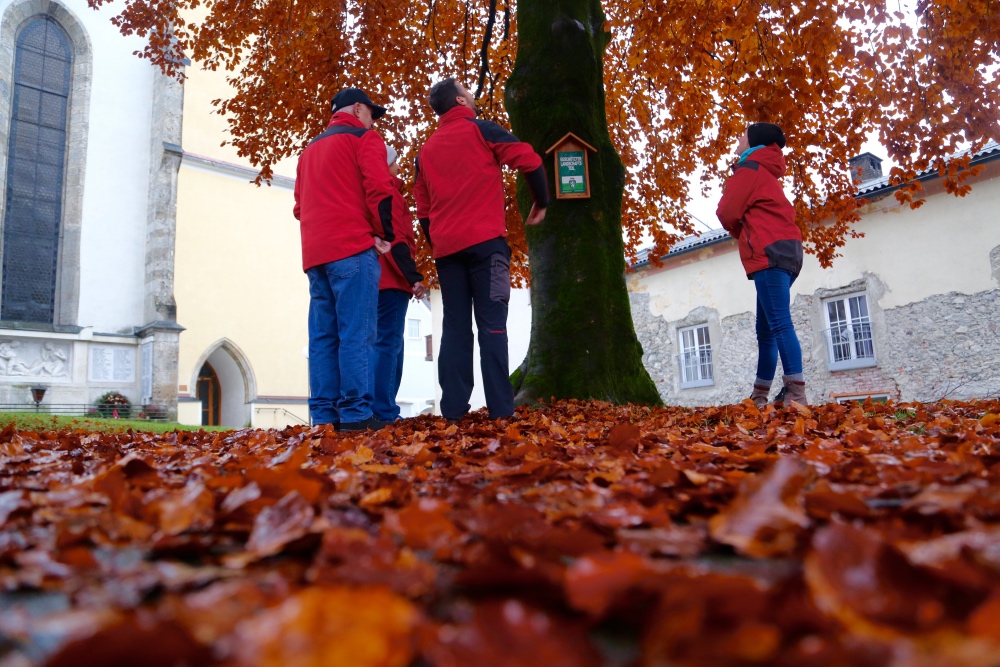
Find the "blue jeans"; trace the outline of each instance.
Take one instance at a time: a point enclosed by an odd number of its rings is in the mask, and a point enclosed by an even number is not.
[[[404,359],[404,330],[406,314],[411,294],[400,289],[381,289],[378,295],[377,322],[377,333],[375,345],[374,382],[374,395],[373,412],[376,418],[383,421],[391,421],[400,417],[400,410],[395,401],[401,381]]]
[[[372,417],[372,385],[378,290],[380,271],[376,251],[372,248],[346,258],[310,268],[306,271],[310,285],[310,302],[308,322],[309,344],[310,415],[314,424],[360,422]]]
[[[772,268],[753,273],[753,278],[757,293],[757,307],[756,332],[758,343],[758,361],[757,376],[760,380],[773,381],[779,353],[785,375],[802,374],[802,356],[800,344],[793,325],[790,310],[790,288],[795,279],[790,272],[782,269]]]

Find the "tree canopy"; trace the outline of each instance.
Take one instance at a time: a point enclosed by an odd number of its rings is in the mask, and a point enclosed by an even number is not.
[[[854,191],[847,163],[873,131],[895,166],[891,172],[901,202],[920,205],[917,173],[936,168],[953,194],[967,193],[968,159],[948,157],[965,148],[976,150],[999,131],[1000,89],[994,77],[1000,60],[1000,15],[995,0],[918,0],[914,7],[874,0],[605,0],[607,44],[604,75],[609,130],[629,174],[622,211],[625,248],[632,253],[644,238],[652,237],[657,255],[694,227],[685,209],[700,187],[723,181],[735,141],[750,121],[778,122],[788,135],[789,183],[808,250],[829,265],[856,219]],[[391,110],[378,127],[401,152],[405,170],[435,122],[425,99],[431,82],[449,74],[464,80],[476,94],[483,116],[507,125],[503,91],[517,51],[517,4],[515,0],[377,0],[362,2],[355,0],[120,0],[124,7],[114,20],[122,32],[148,38],[142,57],[181,77],[184,56],[211,69],[226,69],[234,94],[216,105],[229,120],[232,145],[268,178],[275,162],[294,155],[327,124],[330,97],[343,86],[358,85]],[[522,277],[527,248],[516,208],[509,205],[510,239]],[[94,7],[114,0],[89,0]]]

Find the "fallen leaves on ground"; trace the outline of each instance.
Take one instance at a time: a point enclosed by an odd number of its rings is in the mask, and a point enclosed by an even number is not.
[[[996,667],[1000,655],[1000,403],[855,404],[759,411],[749,403],[715,409],[649,408],[567,400],[494,422],[477,412],[455,425],[434,416],[401,421],[376,433],[338,433],[328,427],[259,431],[94,434],[82,431],[0,431],[0,666],[171,665],[237,667],[288,665],[543,667],[761,665],[797,666]]]

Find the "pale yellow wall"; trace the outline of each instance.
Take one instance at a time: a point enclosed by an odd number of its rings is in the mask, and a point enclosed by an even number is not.
[[[182,395],[196,393],[192,380],[207,350],[220,339],[227,338],[246,355],[256,382],[257,397],[305,397],[308,393],[307,360],[302,353],[307,344],[308,283],[302,271],[299,228],[292,214],[293,195],[289,187],[250,185],[252,174],[232,175],[185,158],[179,171],[178,188],[175,289],[178,322],[187,329],[180,336],[179,380]],[[184,153],[251,168],[248,159],[239,157],[234,147],[220,145],[229,138],[226,119],[215,112],[212,100],[232,96],[225,72],[204,71],[197,62],[186,69],[182,142]],[[295,159],[276,165],[275,175],[295,177]],[[234,387],[223,387],[224,394]]]
[[[864,208],[857,229],[864,232],[864,238],[847,240],[832,268],[822,269],[815,257],[807,255],[802,273],[792,288],[792,294],[813,294],[817,289],[842,287],[862,277],[866,272],[875,274],[887,289],[878,302],[884,310],[920,301],[932,295],[953,292],[972,294],[998,287],[991,274],[989,252],[1000,243],[1000,164],[989,163],[986,176],[975,182],[971,193],[960,200],[941,191],[940,180],[925,184],[926,203],[917,210],[901,207],[891,195]],[[629,291],[650,293],[650,311],[670,321],[681,320],[699,305],[716,308],[721,318],[755,309],[754,284],[745,278],[734,241],[730,240],[689,254],[682,265],[640,270],[628,277]]]
[[[252,428],[268,429],[272,428],[281,429],[290,425],[301,425],[308,422],[309,418],[308,406],[302,403],[278,404],[265,404],[255,405],[253,409],[252,422]]]
[[[650,293],[649,305],[651,313],[669,320],[681,320],[697,307],[708,306],[718,309],[720,317],[748,310],[755,302],[755,292],[753,284],[742,270],[734,241],[729,239],[721,244],[694,251],[684,257],[685,263],[679,266],[651,267],[627,275],[628,291],[633,292]],[[807,264],[815,259],[807,258]]]
[[[187,329],[180,337],[179,383],[194,391],[189,382],[199,359],[218,339],[228,338],[246,354],[255,374],[258,396],[307,396],[307,361],[301,352],[307,344],[308,283],[302,271],[298,222],[292,217],[292,193],[287,189],[256,187],[237,177],[217,174],[183,165],[179,173],[175,283],[178,322]]]
[[[216,113],[217,108],[212,105],[214,99],[227,99],[232,96],[232,90],[226,81],[226,72],[204,70],[196,63],[186,69],[186,77],[184,95],[183,148],[187,152],[245,166],[251,167],[248,159],[239,157],[235,148],[229,145],[219,146],[222,142],[231,138],[228,132],[228,123],[224,117]],[[296,158],[283,160],[273,167],[274,173],[281,176],[295,177]]]
[[[198,402],[186,402],[178,403],[178,423],[188,425],[200,425],[202,422],[202,405]]]

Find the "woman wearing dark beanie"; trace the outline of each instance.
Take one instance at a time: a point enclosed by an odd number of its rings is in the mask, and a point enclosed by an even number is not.
[[[795,222],[795,210],[784,194],[780,179],[787,171],[782,151],[786,139],[780,127],[770,123],[755,123],[741,136],[737,148],[740,157],[726,185],[716,213],[724,228],[738,241],[739,253],[748,278],[754,281],[757,294],[756,332],[758,343],[758,367],[751,398],[759,409],[766,405],[780,355],[783,371],[783,388],[775,399],[806,404],[801,347],[793,325],[790,310],[790,288],[801,270],[803,259],[801,231]]]

